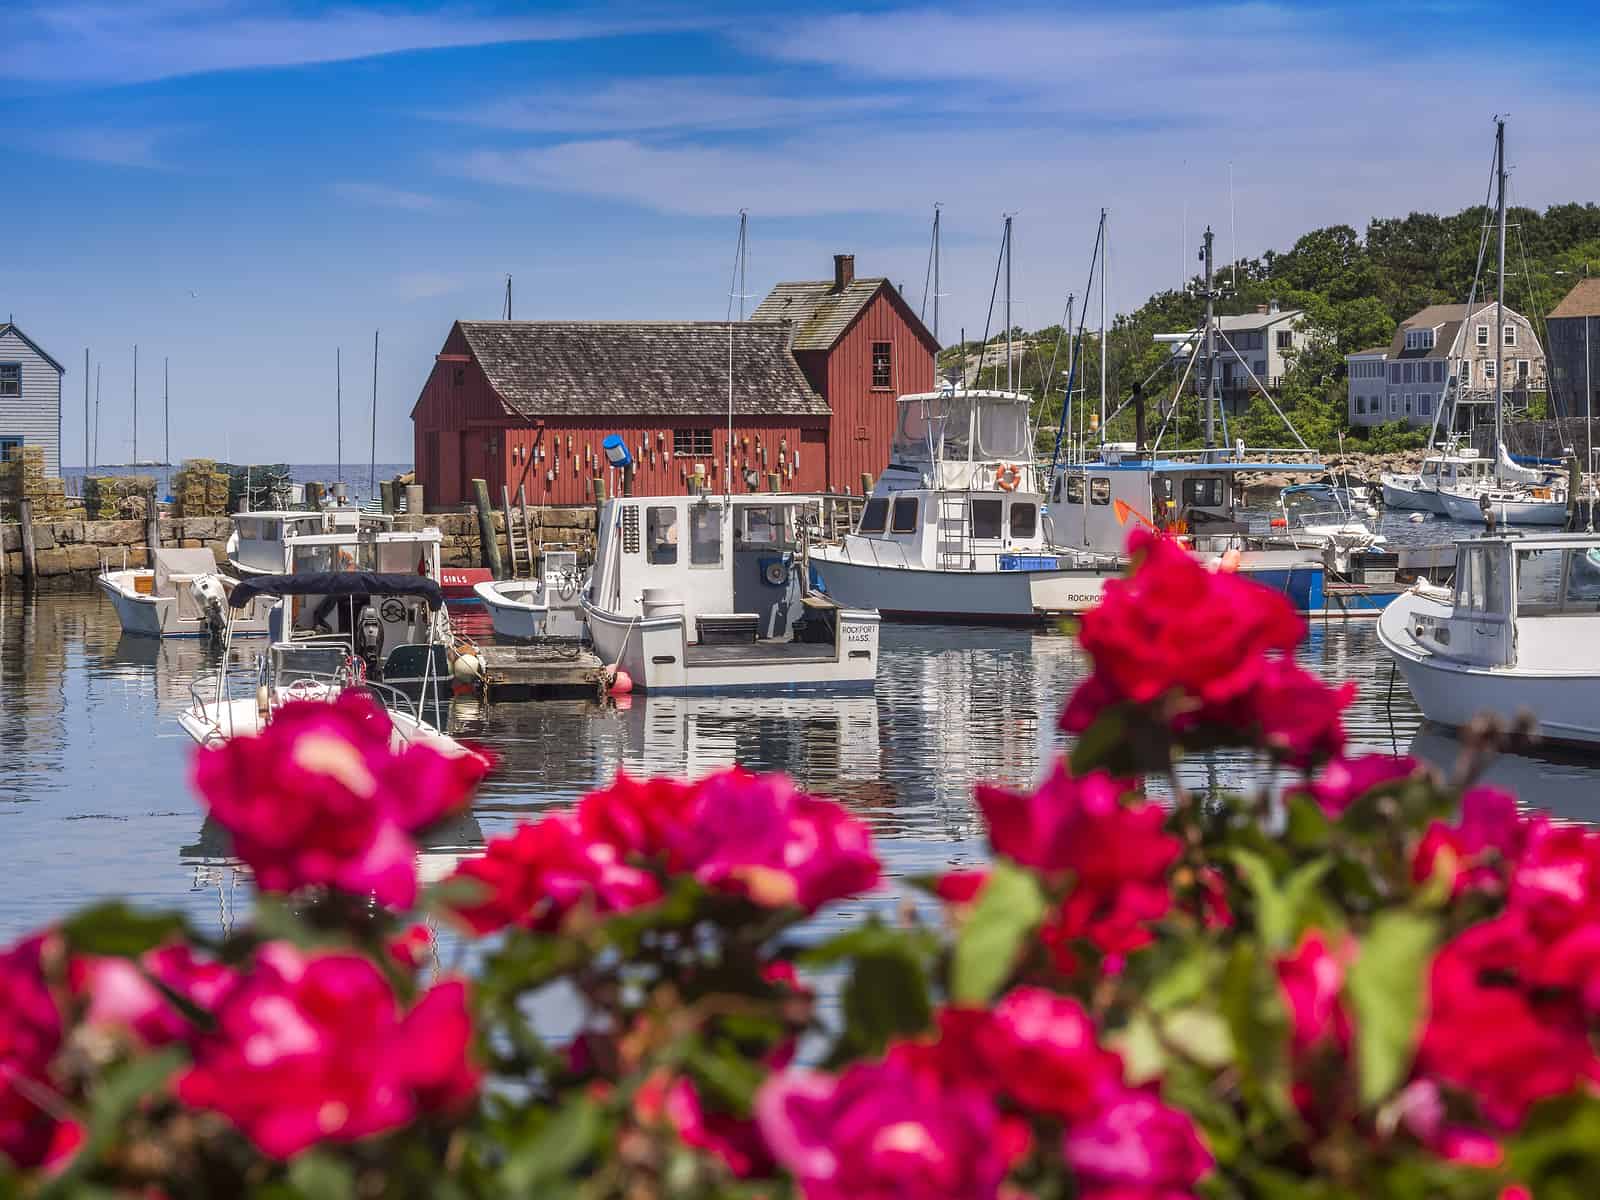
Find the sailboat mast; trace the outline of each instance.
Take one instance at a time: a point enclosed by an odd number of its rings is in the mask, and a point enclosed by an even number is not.
[[[743,321],[743,301],[744,297],[747,223],[747,210],[741,209],[739,215],[739,226],[733,277],[731,281],[728,311],[729,322],[728,363],[727,427],[723,478],[725,497],[731,495],[734,428],[734,405],[735,327],[732,319],[734,300],[738,296],[739,320]]]
[[[932,332],[936,343],[938,343],[940,286],[940,205],[936,203],[933,227],[933,320]]]
[[[138,410],[138,347],[136,343],[133,348],[133,368],[132,391],[133,420],[132,431],[132,462],[136,465],[138,461],[137,448]]]
[[[1011,302],[1012,276],[1011,236],[1012,232],[1012,217],[1008,214],[1004,217],[1005,227],[1004,237],[1005,257],[1005,310],[1007,357],[1007,391],[1014,391],[1013,362],[1013,350]]]
[[[169,381],[169,358],[164,355],[163,366],[163,412],[164,434],[164,464],[170,469],[171,462],[170,447],[170,404]]]
[[[1500,477],[1501,448],[1503,437],[1503,394],[1504,338],[1503,309],[1504,305],[1506,220],[1505,193],[1506,176],[1504,152],[1504,119],[1496,119],[1498,267],[1495,334],[1496,360],[1495,387],[1495,476]]]
[[[1100,383],[1099,443],[1104,444],[1107,409],[1107,357],[1106,310],[1106,263],[1108,259],[1107,230],[1107,209],[1103,207],[1100,216],[1100,232],[1102,259],[1100,266],[1100,330],[1099,337]]]
[[[1204,233],[1203,248],[1206,308],[1205,319],[1206,397],[1204,428],[1205,446],[1209,449],[1214,446],[1216,407],[1216,325],[1214,308],[1215,290],[1213,283],[1214,261],[1214,236],[1209,224]]]
[[[336,472],[338,482],[343,483],[342,460],[342,347],[336,347]]]

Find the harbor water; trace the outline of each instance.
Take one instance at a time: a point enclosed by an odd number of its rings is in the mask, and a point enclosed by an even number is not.
[[[482,705],[470,698],[455,705],[452,732],[492,747],[502,760],[469,817],[456,822],[424,850],[423,875],[440,876],[484,840],[609,780],[619,766],[635,773],[698,774],[734,763],[791,773],[805,788],[839,799],[872,824],[891,874],[930,873],[983,860],[982,825],[971,798],[974,782],[992,780],[1024,785],[1037,778],[1058,745],[1054,717],[1086,665],[1073,640],[1056,632],[886,624],[876,694],[844,698],[633,697],[619,705],[575,701]],[[194,748],[175,722],[195,675],[217,663],[217,651],[202,641],[124,638],[109,603],[97,593],[23,597],[12,591],[0,604],[0,942],[98,898],[121,894],[144,906],[181,906],[206,927],[226,926],[249,904],[250,880],[226,858],[226,846],[205,823],[187,781]],[[1361,691],[1347,720],[1351,741],[1360,749],[1416,752],[1449,766],[1458,749],[1450,734],[1428,728],[1380,651],[1371,622],[1314,624],[1302,660],[1331,680],[1355,680]],[[1600,772],[1577,761],[1507,757],[1494,768],[1493,777],[1570,819],[1591,820]],[[1248,764],[1223,758],[1189,763],[1195,785],[1227,784],[1246,777]],[[245,641],[233,653],[247,663],[259,649]]]

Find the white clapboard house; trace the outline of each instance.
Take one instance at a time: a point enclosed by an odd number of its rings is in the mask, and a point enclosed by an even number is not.
[[[11,321],[0,322],[0,460],[15,445],[43,446],[46,475],[59,477],[61,463],[61,387],[65,368]]]

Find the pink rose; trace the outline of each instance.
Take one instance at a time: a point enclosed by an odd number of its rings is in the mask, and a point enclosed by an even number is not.
[[[76,1123],[59,1119],[58,1112],[40,1106],[37,1096],[55,1094],[49,1068],[62,1042],[62,1020],[43,974],[48,935],[35,934],[0,952],[0,1158],[23,1170],[61,1161],[82,1142],[82,1130]]]
[[[693,1083],[685,1077],[669,1078],[662,1072],[645,1080],[634,1095],[634,1110],[638,1119],[648,1124],[669,1124],[685,1144],[708,1153],[723,1162],[736,1177],[748,1178],[770,1174],[774,1164],[754,1119],[707,1112]]]
[[[486,934],[512,925],[544,931],[557,929],[568,911],[584,903],[600,914],[622,912],[656,901],[662,892],[654,875],[624,861],[614,845],[586,837],[576,817],[562,814],[519,825],[512,834],[488,839],[484,854],[461,863],[451,879],[472,881],[485,894],[480,898],[455,904],[455,912],[476,934]]]
[[[978,1037],[984,1061],[995,1086],[1025,1107],[1076,1121],[1093,1111],[1106,1095],[1120,1091],[1123,1067],[1119,1056],[1100,1047],[1094,1023],[1077,1000],[1034,987],[1018,987],[1006,995],[993,1009],[992,1016]]]
[[[123,958],[83,957],[72,962],[73,989],[89,998],[84,1020],[91,1025],[124,1029],[149,1047],[189,1040],[199,1032],[191,1021],[147,978],[147,974],[202,1010],[210,1013],[237,983],[238,973],[220,963],[197,958],[187,945],[177,944],[149,950],[137,963]]]
[[[1535,823],[1519,816],[1515,796],[1498,789],[1478,786],[1463,795],[1461,816],[1455,826],[1434,820],[1424,833],[1413,859],[1412,876],[1418,883],[1430,878],[1443,855],[1451,865],[1454,893],[1500,887],[1510,861],[1520,856],[1524,842]],[[1499,860],[1498,870],[1489,860]]]
[[[1397,756],[1375,753],[1351,758],[1337,757],[1327,763],[1318,777],[1308,788],[1308,792],[1329,817],[1338,818],[1358,799],[1377,787],[1411,777],[1421,771],[1421,763],[1409,756]]]
[[[1139,1195],[1157,1198],[1186,1196],[1201,1177],[1212,1168],[1214,1160],[1190,1117],[1144,1091],[1126,1091],[1084,1122],[1069,1127],[1063,1139],[1063,1156],[1078,1178],[1084,1198]]]
[[[463,984],[449,980],[428,990],[409,1012],[402,1012],[387,982],[370,961],[350,954],[305,955],[285,943],[274,943],[260,949],[252,970],[228,993],[217,1010],[217,1030],[197,1041],[193,1066],[178,1076],[174,1092],[185,1105],[219,1111],[267,1154],[281,1160],[322,1141],[352,1141],[402,1127],[421,1114],[456,1109],[477,1093],[477,1075],[467,1059],[471,1033]]]
[[[1303,935],[1295,953],[1279,958],[1276,965],[1279,980],[1291,1017],[1293,1047],[1297,1053],[1304,1053],[1329,1039],[1342,1050],[1348,1050],[1351,1036],[1350,1022],[1341,1001],[1347,966],[1353,961],[1356,947],[1347,937],[1331,948],[1320,931],[1310,930]]]
[[[197,752],[193,780],[213,816],[230,832],[236,854],[254,870],[259,885],[267,891],[290,891],[307,886],[330,886],[395,907],[409,907],[417,896],[414,834],[462,807],[487,770],[489,759],[478,753],[451,755],[414,743],[398,753],[391,747],[392,725],[381,707],[362,693],[349,691],[332,703],[304,702],[286,704],[259,736],[234,738],[220,746]]]
[[[1333,687],[1287,658],[1266,659],[1254,688],[1239,708],[1238,725],[1257,728],[1265,744],[1290,763],[1303,766],[1341,753],[1345,738],[1340,715],[1357,693],[1353,682]],[[1229,717],[1222,722],[1229,725],[1236,719]]]
[[[945,1086],[896,1062],[854,1064],[837,1076],[795,1069],[770,1078],[757,1094],[756,1115],[762,1133],[775,1159],[795,1177],[806,1200],[986,1200],[997,1195],[1016,1148],[1003,1136],[1000,1114],[983,1090],[968,1086]]]

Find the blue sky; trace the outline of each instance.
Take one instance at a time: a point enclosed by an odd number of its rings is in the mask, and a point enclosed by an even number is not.
[[[920,304],[933,204],[942,203],[946,230],[941,335],[982,332],[1003,211],[1016,214],[1015,318],[1030,327],[1058,319],[1068,290],[1080,290],[1100,205],[1111,208],[1110,305],[1123,310],[1176,280],[1206,221],[1218,228],[1221,253],[1259,254],[1318,224],[1465,206],[1484,194],[1493,113],[1508,113],[1514,201],[1538,205],[1600,196],[1600,86],[1592,70],[1600,33],[1585,0],[1504,6],[1474,3],[1315,5],[1285,4],[870,5],[502,6],[481,3],[330,5],[263,0],[23,0],[0,15],[0,143],[6,158],[0,308],[68,366],[65,461],[81,459],[84,347],[103,368],[101,459],[127,455],[133,344],[140,344],[141,455],[158,450],[161,358],[172,359],[173,455],[327,461],[332,458],[335,347],[343,347],[346,458],[366,454],[374,327],[380,329],[378,458],[410,460],[409,410],[453,318],[499,316],[505,274],[512,274],[519,318],[723,318],[739,208],[750,210],[750,293],[781,279],[825,276],[834,251],[855,252],[861,273],[890,275]],[[1229,229],[1228,164],[1232,163],[1237,236]]]

